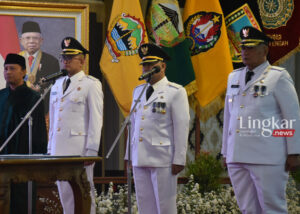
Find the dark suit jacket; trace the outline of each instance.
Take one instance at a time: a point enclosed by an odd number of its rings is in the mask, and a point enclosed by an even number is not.
[[[39,67],[42,68],[38,70],[36,74],[36,79],[35,84],[37,84],[41,78],[57,72],[59,72],[60,68],[58,60],[53,56],[44,52],[42,52],[42,55],[40,63],[41,66]],[[47,114],[49,109],[49,99],[50,95],[48,91],[48,94],[45,96],[44,103],[45,114]],[[50,83],[42,85],[42,89],[48,88],[47,87]]]
[[[18,126],[22,119],[37,101],[40,96],[37,92],[29,88],[25,84],[18,87],[15,91],[11,91],[10,88],[7,88],[0,90],[0,145],[2,145],[9,136],[15,129]],[[43,106],[42,102],[31,115],[33,119],[32,136],[32,153],[46,153],[47,143],[47,133]],[[27,183],[12,183],[10,197],[11,195],[10,214],[16,214],[27,213]],[[7,145],[1,153],[2,154],[28,154],[28,121],[23,125]],[[34,205],[36,200],[35,188],[33,188],[33,199]],[[33,212],[35,209],[35,204],[33,207]]]

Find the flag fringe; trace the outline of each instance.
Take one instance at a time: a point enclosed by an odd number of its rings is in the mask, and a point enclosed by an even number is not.
[[[188,84],[185,86],[184,87],[186,90],[188,96],[190,96],[195,93],[198,89],[197,85],[196,80],[194,80],[192,81]]]
[[[273,63],[273,65],[278,66],[278,65],[283,63],[289,58],[296,53],[300,51],[300,43],[296,48],[292,50],[284,56],[280,58],[280,59]]]
[[[196,115],[201,121],[206,122],[210,117],[215,116],[223,107],[224,109],[225,93],[224,91],[223,93],[214,99],[214,100],[204,107],[200,106],[199,102],[198,101],[193,95],[189,96],[189,100],[190,106],[194,111],[196,114]]]
[[[188,96],[188,98],[190,109],[191,107],[193,111],[196,112],[197,112],[198,105],[198,101],[194,95],[195,94],[190,94],[192,95]]]

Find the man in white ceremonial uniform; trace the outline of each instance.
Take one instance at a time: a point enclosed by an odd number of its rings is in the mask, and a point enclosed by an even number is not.
[[[49,120],[50,118],[48,152],[52,155],[69,155],[92,156],[97,156],[100,143],[101,132],[103,120],[103,96],[102,87],[100,81],[92,76],[86,75],[82,69],[85,62],[85,56],[88,52],[77,40],[71,37],[66,37],[62,42],[62,47],[61,60],[65,69],[67,70],[68,76],[57,79],[50,92],[50,97]],[[72,189],[69,182],[57,181],[60,198],[65,214],[74,214],[74,198]],[[96,213],[94,192],[93,173],[94,163],[90,163],[85,166],[88,178],[91,188],[91,197],[92,201],[91,208],[91,213]]]
[[[235,70],[229,75],[227,89],[224,114],[223,138],[222,153],[227,164],[228,172],[232,183],[239,207],[243,214],[280,214],[287,213],[287,207],[285,193],[288,176],[288,171],[293,170],[299,165],[298,156],[300,152],[300,119],[298,98],[291,78],[288,72],[283,68],[270,65],[267,60],[268,48],[268,43],[272,40],[262,32],[252,27],[247,26],[241,29],[240,33],[243,63],[247,66],[242,68]]]
[[[148,79],[147,88],[131,117],[131,140],[127,140],[131,143],[131,156],[135,186],[137,200],[139,213],[144,214],[177,214],[176,203],[177,174],[183,170],[186,160],[187,141],[189,128],[189,108],[187,94],[185,90],[182,86],[168,81],[165,76],[166,62],[170,57],[159,47],[153,44],[142,44],[139,50],[139,55],[142,59],[143,73],[150,71],[155,67],[158,72],[154,74]],[[134,89],[132,106],[140,94],[145,84],[142,84]],[[127,161],[128,159],[128,142],[125,158]]]

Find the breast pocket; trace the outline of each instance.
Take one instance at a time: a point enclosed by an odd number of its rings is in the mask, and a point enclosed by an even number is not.
[[[84,110],[85,102],[85,98],[82,96],[72,96],[70,99],[72,106],[72,108],[71,106],[73,112],[79,112]]]
[[[170,146],[171,144],[170,140],[171,139],[162,137],[158,137],[154,136],[156,137],[152,137],[152,142],[151,142],[153,146]]]
[[[237,98],[239,94],[239,89],[237,88],[233,88],[235,89],[229,89],[226,94],[226,97],[228,105],[229,112],[231,112],[235,103],[237,102]]]
[[[80,131],[72,129],[71,130],[70,132],[71,136],[85,136],[86,135],[85,131]]]
[[[58,103],[57,102],[58,99],[56,95],[53,96],[52,94],[50,102],[52,104]]]

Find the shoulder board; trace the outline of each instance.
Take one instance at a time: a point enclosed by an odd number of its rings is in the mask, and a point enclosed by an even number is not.
[[[98,79],[90,75],[86,75],[86,77],[94,81],[97,81]]]
[[[284,70],[285,70],[285,68],[276,66],[271,66],[272,71],[273,70],[276,70],[280,72]]]
[[[173,82],[169,82],[168,85],[171,87],[178,89],[182,87],[182,86],[178,84]]]
[[[64,79],[65,77],[66,76],[62,76],[58,78],[57,77],[56,81],[60,81]]]
[[[242,67],[237,69],[236,69],[231,72],[237,72],[241,71],[246,67]]]
[[[145,85],[146,83],[139,85],[134,88],[136,89],[140,87]]]

